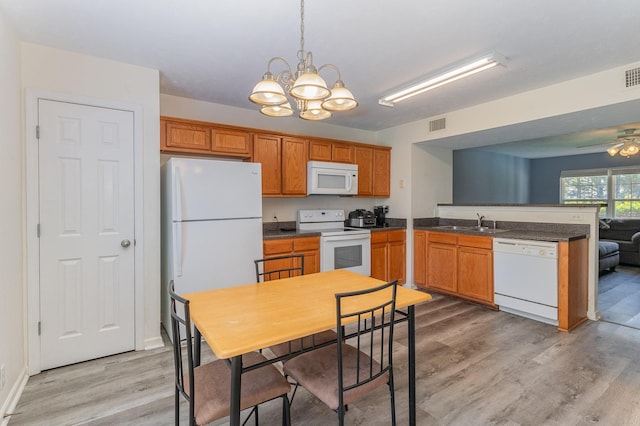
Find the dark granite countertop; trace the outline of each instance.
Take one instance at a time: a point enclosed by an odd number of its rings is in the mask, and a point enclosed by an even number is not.
[[[433,231],[485,236],[497,238],[503,238],[553,242],[570,241],[581,239],[589,237],[589,226],[576,224],[552,223],[512,222],[503,221],[499,222],[495,232],[490,221],[483,225],[489,225],[487,231],[481,232],[476,230],[466,229],[461,229],[443,228],[443,226],[476,226],[476,221],[471,220],[436,218],[426,218],[424,219],[414,219],[414,230],[428,230]]]

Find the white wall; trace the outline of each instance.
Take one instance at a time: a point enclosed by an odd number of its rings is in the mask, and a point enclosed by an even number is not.
[[[22,43],[22,87],[42,90],[139,105],[142,111],[143,157],[143,193],[135,195],[142,198],[143,211],[135,213],[143,215],[143,230],[136,232],[136,236],[142,240],[144,249],[143,256],[144,314],[144,347],[151,347],[161,345],[160,328],[160,188],[159,180],[160,170],[159,139],[159,71],[28,43]]]
[[[24,177],[21,116],[22,104],[20,94],[20,57],[19,42],[15,32],[0,8],[0,151],[2,155],[3,164],[0,168],[0,193],[3,201],[0,205],[0,267],[1,274],[0,285],[2,292],[0,298],[0,366],[4,366],[6,377],[6,384],[0,391],[0,424],[6,411],[10,411],[16,402],[20,388],[26,377],[26,366],[24,332],[25,322],[23,298],[24,282],[24,232],[23,228],[24,206],[23,191]]]

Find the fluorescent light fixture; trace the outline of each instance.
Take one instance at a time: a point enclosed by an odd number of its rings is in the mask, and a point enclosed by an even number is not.
[[[379,99],[378,104],[386,106],[393,107],[396,103],[414,96],[474,74],[494,67],[498,65],[504,65],[506,59],[501,55],[496,52],[493,52],[480,58],[473,60],[448,71],[421,80],[405,88],[383,97]]]

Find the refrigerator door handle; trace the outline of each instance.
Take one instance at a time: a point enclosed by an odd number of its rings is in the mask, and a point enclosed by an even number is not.
[[[174,216],[173,221],[182,221],[182,194],[181,179],[180,168],[176,166],[174,177],[173,187],[175,191],[174,195],[173,204]]]
[[[176,277],[182,277],[182,265],[183,261],[182,256],[182,223],[173,223],[174,230],[173,249],[174,273]]]

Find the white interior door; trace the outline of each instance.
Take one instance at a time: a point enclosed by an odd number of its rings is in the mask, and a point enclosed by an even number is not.
[[[41,366],[42,370],[135,349],[134,296],[134,141],[133,112],[50,100],[38,99],[39,144],[38,153],[39,190]]]

